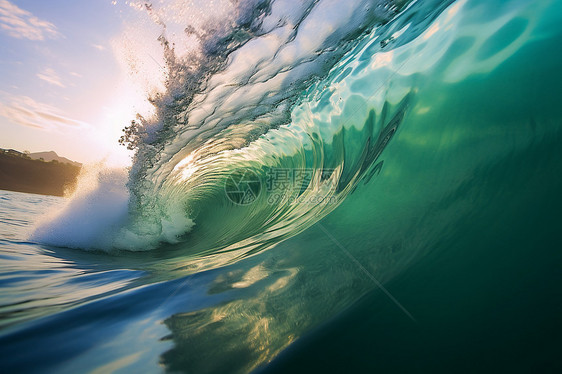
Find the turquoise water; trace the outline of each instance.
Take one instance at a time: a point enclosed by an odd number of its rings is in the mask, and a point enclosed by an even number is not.
[[[136,161],[129,174],[103,170],[94,189],[85,190],[70,200],[9,192],[0,192],[1,307],[0,367],[6,372],[202,372],[559,372],[561,255],[562,117],[560,110],[562,79],[562,3],[558,1],[466,1],[346,4],[322,2],[308,8],[284,8],[283,1],[256,5],[247,16],[262,23],[236,21],[233,34],[205,40],[204,63],[193,76],[180,63],[169,67],[178,79],[169,81],[165,95],[155,101],[157,117],[139,120]],[[268,28],[272,17],[291,9],[298,23],[270,59],[265,51],[280,28]]]

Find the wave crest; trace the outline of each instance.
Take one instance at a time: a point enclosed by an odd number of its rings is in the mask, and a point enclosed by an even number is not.
[[[127,186],[130,192],[127,218],[119,233],[101,247],[137,250],[156,247],[163,242],[179,245],[190,254],[204,254],[238,250],[244,256],[266,248],[305,229],[337,207],[365,176],[369,179],[381,169],[380,155],[402,122],[415,95],[415,86],[409,78],[394,77],[400,66],[393,62],[393,50],[417,37],[451,1],[435,1],[434,8],[404,1],[373,1],[343,2],[329,1],[249,1],[229,2],[234,11],[203,26],[191,15],[185,19],[175,11],[182,1],[162,6],[145,5],[146,13],[158,28],[164,64],[164,89],[150,97],[156,111],[152,117],[140,116],[127,131],[124,140],[137,149]],[[291,174],[289,180],[277,191],[266,188],[273,173]],[[252,174],[262,190],[257,195],[245,178]],[[255,195],[250,204],[241,204],[235,193]],[[195,47],[183,48],[181,43],[196,40]],[[303,180],[297,180],[295,174],[306,174]],[[182,29],[181,38],[173,30]]]

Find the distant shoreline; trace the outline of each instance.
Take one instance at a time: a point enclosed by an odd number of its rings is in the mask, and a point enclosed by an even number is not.
[[[81,169],[81,165],[77,163],[60,162],[55,159],[49,162],[41,160],[33,159],[28,155],[14,150],[10,150],[0,149],[0,189],[4,190],[45,195],[63,196],[74,189]]]

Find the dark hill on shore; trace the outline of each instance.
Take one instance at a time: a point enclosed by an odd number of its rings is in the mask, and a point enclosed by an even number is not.
[[[37,160],[43,159],[43,161],[50,162],[54,160],[59,162],[62,163],[67,163],[76,166],[81,167],[81,164],[77,162],[68,159],[64,157],[59,156],[56,152],[52,151],[47,151],[43,152],[39,152],[26,154],[32,159]]]
[[[35,159],[26,154],[13,150],[0,149],[0,189],[21,192],[60,196],[71,190],[75,187],[78,175],[82,166],[69,160],[69,162],[60,162],[59,159],[67,160],[58,156],[55,152],[41,152],[41,154],[45,154],[52,157],[51,161]]]

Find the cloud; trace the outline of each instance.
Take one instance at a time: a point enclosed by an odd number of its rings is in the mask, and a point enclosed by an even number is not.
[[[49,130],[64,128],[80,128],[89,126],[86,123],[72,119],[67,116],[59,109],[44,103],[38,102],[27,96],[13,96],[3,95],[8,98],[7,102],[0,102],[0,115],[19,125],[38,129]]]
[[[47,68],[41,73],[37,73],[37,77],[51,84],[64,88],[65,86],[62,82],[60,77],[59,76],[53,69],[49,68]]]
[[[96,44],[92,44],[92,48],[93,47],[99,50],[100,51],[104,51],[106,48],[102,45]]]
[[[75,77],[82,78],[83,76],[82,74],[75,72],[70,72],[69,74]]]
[[[55,38],[60,36],[60,34],[57,30],[56,26],[52,23],[38,18],[31,13],[22,9],[6,0],[0,0],[0,29],[5,31],[9,35],[19,39],[40,40],[44,40],[47,38]]]

